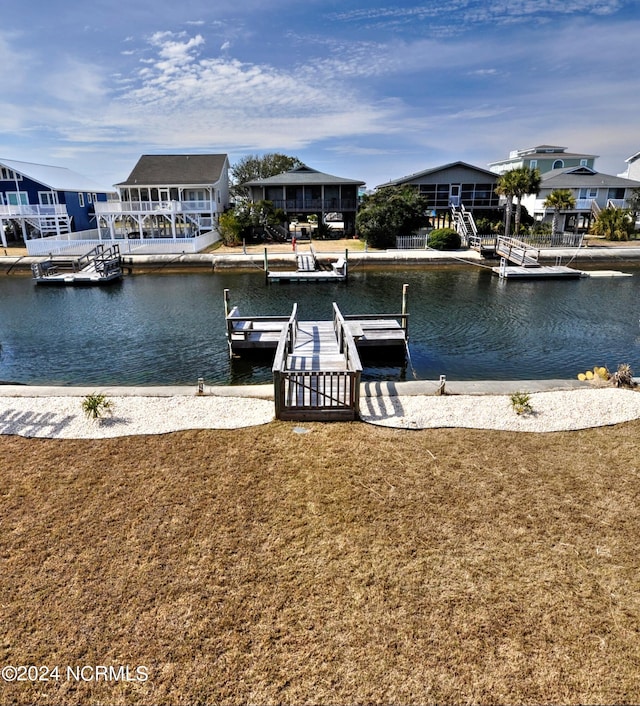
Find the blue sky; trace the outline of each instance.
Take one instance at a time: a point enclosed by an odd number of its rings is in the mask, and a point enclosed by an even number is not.
[[[518,148],[551,143],[599,156],[598,170],[614,174],[624,171],[626,158],[640,151],[640,0],[451,0],[401,3],[265,0],[157,0],[140,2],[32,0],[5,8],[0,26],[0,157],[68,167],[108,186],[126,178],[141,154],[227,152],[232,163],[247,155],[282,151],[321,171],[365,181],[368,187],[458,159],[483,167]]]

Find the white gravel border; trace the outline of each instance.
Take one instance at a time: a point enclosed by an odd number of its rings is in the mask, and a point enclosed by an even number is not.
[[[82,439],[115,437],[146,434],[159,434],[188,429],[229,429],[266,424],[274,419],[274,405],[272,401],[254,398],[206,396],[202,397],[188,396],[155,397],[139,396],[108,397],[112,404],[112,413],[97,420],[89,420],[82,409],[83,397],[63,396],[22,397],[0,397],[0,434],[12,434],[28,437]]]
[[[514,411],[509,395],[479,395],[372,397],[361,400],[361,418],[368,423],[384,426],[411,429],[448,427],[529,432],[546,432],[574,430],[611,425],[640,418],[640,394],[634,390],[610,388],[591,388],[574,390],[532,393],[529,398],[533,413],[519,415]]]
[[[251,397],[187,396],[114,396],[109,398],[113,404],[112,414],[99,420],[88,420],[82,409],[82,397],[68,396],[0,396],[0,434],[44,438],[90,439],[149,434],[160,434],[189,429],[230,429],[262,425],[274,420],[274,404],[272,400]],[[361,419],[369,424],[406,429],[442,428],[446,427],[503,430],[523,432],[547,432],[573,430],[611,425],[640,418],[640,393],[632,390],[609,388],[589,388],[574,390],[531,393],[530,399],[533,413],[518,415],[513,409],[509,395],[447,395],[377,396],[361,398]]]

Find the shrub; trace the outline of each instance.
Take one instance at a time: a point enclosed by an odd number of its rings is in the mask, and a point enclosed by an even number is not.
[[[634,388],[633,372],[629,364],[620,364],[617,371],[613,374],[612,379],[613,384],[617,387],[621,387]]]
[[[514,392],[510,397],[512,407],[518,415],[533,413],[533,409],[530,402],[530,394],[526,392]]]
[[[218,231],[225,246],[235,246],[240,244],[241,240],[240,235],[242,228],[241,222],[233,211],[228,211],[220,215],[218,225]]]
[[[104,416],[105,413],[111,412],[113,407],[112,403],[105,395],[95,393],[86,396],[82,402],[82,408],[88,418],[93,419],[99,419]]]
[[[431,248],[438,250],[454,250],[460,248],[461,244],[461,239],[459,234],[455,230],[448,228],[434,229],[429,235],[428,246]]]

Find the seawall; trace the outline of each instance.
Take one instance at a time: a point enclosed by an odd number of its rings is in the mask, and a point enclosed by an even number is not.
[[[264,252],[256,252],[220,253],[137,255],[126,254],[122,259],[125,271],[130,274],[158,271],[181,271],[252,270],[264,268]],[[403,267],[422,267],[460,264],[494,266],[500,261],[496,258],[483,258],[477,251],[465,249],[452,251],[418,250],[355,251],[347,253],[350,266],[368,267],[390,266]],[[541,263],[552,264],[560,257],[562,263],[579,269],[619,263],[640,263],[640,246],[596,247],[542,249],[538,258]],[[32,263],[44,261],[47,257],[19,256],[0,256],[0,275],[30,275]],[[269,269],[289,269],[295,267],[295,253],[268,252]],[[343,251],[317,253],[319,261],[331,262],[345,255]]]

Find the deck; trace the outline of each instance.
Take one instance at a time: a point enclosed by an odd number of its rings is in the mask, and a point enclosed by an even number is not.
[[[530,266],[508,265],[506,264],[491,268],[493,272],[502,278],[515,279],[537,279],[560,278],[579,278],[585,276],[583,272],[566,266],[556,265],[543,266],[543,265]]]
[[[241,315],[238,307],[233,307],[226,316],[227,330],[227,338],[231,356],[238,356],[250,350],[276,350],[282,333],[288,324],[289,316],[247,316]],[[405,349],[407,338],[407,314],[383,314],[349,316],[344,314],[345,325],[357,348],[378,349],[396,348]],[[328,338],[327,327],[331,327],[331,321],[297,321],[303,341],[305,335],[314,334],[314,344],[308,342],[305,351],[312,351],[315,344],[319,351],[320,342]]]
[[[265,248],[265,268],[267,282],[327,282],[346,281],[348,277],[348,253],[331,263],[320,263],[311,244],[308,251],[299,251],[296,247],[296,270],[269,270],[268,255]]]
[[[497,239],[495,251],[501,258],[500,266],[491,268],[493,272],[502,278],[511,279],[538,279],[561,278],[578,278],[584,275],[581,271],[562,265],[558,262],[554,265],[542,265],[538,262],[539,256],[539,250],[522,241],[512,238],[501,236]]]

